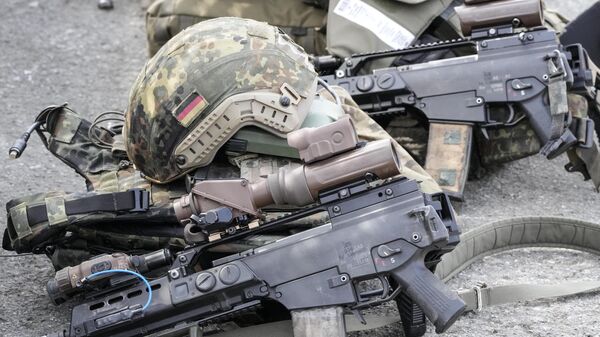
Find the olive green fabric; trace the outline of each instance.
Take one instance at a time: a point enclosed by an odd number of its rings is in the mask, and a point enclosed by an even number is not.
[[[327,18],[327,47],[329,52],[337,56],[346,57],[354,54],[408,47],[428,28],[434,19],[444,12],[453,0],[429,0],[416,4],[412,4],[389,0],[331,0]],[[396,43],[390,44],[385,42],[382,36],[388,33],[384,30],[379,34],[371,30],[376,28],[383,21],[387,21],[386,18],[405,29],[408,33],[390,23],[390,27],[398,28],[395,35],[389,38]],[[381,20],[364,25],[359,24],[362,15],[369,15],[365,12],[375,13],[373,17],[382,16]],[[374,68],[389,66],[389,62],[382,61],[373,65]],[[345,12],[343,8],[348,8],[348,15],[340,14]]]
[[[323,27],[326,15],[326,11],[300,0],[279,1],[275,0],[220,0],[216,1],[208,0],[157,0],[148,8],[146,18],[146,26],[148,45],[148,49],[150,56],[154,55],[162,45],[182,30],[196,23],[209,19],[226,16],[242,17],[270,23],[281,28],[309,53],[325,54],[325,40]]]

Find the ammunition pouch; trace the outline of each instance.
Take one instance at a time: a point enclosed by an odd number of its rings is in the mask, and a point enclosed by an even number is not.
[[[40,115],[37,120],[45,118],[45,127],[48,135],[39,132],[47,148],[51,153],[73,169],[85,179],[89,189],[94,189],[94,184],[97,180],[99,174],[110,171],[115,172],[125,165],[120,162],[128,158],[113,155],[111,149],[97,146],[90,138],[90,129],[91,123],[80,116],[65,105],[50,107],[41,112],[45,115]],[[99,137],[111,143],[113,139],[106,129],[98,129],[99,133]]]

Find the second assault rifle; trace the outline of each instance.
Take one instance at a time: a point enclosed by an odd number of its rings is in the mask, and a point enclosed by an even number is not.
[[[336,307],[360,315],[360,310],[404,296],[410,305],[401,314],[413,316],[407,321],[422,324],[416,316],[430,318],[439,333],[445,331],[465,310],[465,303],[431,273],[442,255],[452,250],[459,240],[459,232],[449,200],[444,194],[428,195],[421,193],[415,181],[396,177],[400,172],[398,159],[390,141],[382,140],[360,145],[350,118],[345,117],[331,124],[315,129],[303,129],[289,135],[288,142],[297,148],[305,164],[293,169],[283,168],[266,179],[251,183],[243,179],[198,181],[190,194],[174,202],[174,212],[185,229],[185,239],[190,245],[182,251],[170,253],[163,250],[140,256],[130,256],[120,253],[99,256],[80,265],[63,269],[48,283],[48,291],[57,302],[79,295],[85,295],[83,302],[73,307],[70,328],[50,336],[186,336],[191,329],[218,322],[240,319],[249,313],[260,313],[260,307],[279,302],[279,312],[304,310]],[[219,246],[259,234],[288,227],[291,223],[318,213],[328,214],[329,222],[253,249],[216,258],[212,255]],[[280,219],[261,222],[261,208],[272,204],[309,205]],[[367,292],[359,285],[366,280],[377,280],[382,287]]]
[[[342,60],[331,56],[316,57],[315,62],[325,82],[345,88],[360,107],[374,118],[409,112],[428,120],[429,136],[425,169],[451,194],[461,198],[469,167],[473,127],[489,142],[488,130],[514,126],[524,120],[528,122],[540,144],[540,153],[550,159],[569,151],[570,164],[566,167],[568,171],[580,171],[586,179],[592,178],[596,188],[600,187],[600,160],[593,139],[594,122],[586,116],[576,115],[569,111],[567,97],[568,93],[580,94],[588,100],[591,117],[599,117],[592,75],[585,50],[578,44],[563,46],[559,43],[555,32],[539,26],[543,23],[539,0],[520,0],[516,1],[498,1],[455,8],[461,19],[463,31],[469,38],[417,46],[404,49],[354,55]],[[423,63],[377,69],[365,74],[365,65],[374,60],[400,57],[440,50],[456,50],[460,56]]]

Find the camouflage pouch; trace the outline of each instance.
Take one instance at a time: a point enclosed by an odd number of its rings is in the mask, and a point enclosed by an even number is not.
[[[490,166],[496,164],[517,160],[538,153],[541,147],[540,143],[535,133],[529,124],[528,120],[525,119],[510,127],[505,127],[488,130],[489,139],[485,138],[482,133],[478,132],[475,137],[478,143],[479,157],[483,166]]]
[[[163,186],[153,185],[134,169],[122,152],[116,151],[110,145],[119,133],[95,126],[95,123],[84,119],[65,105],[45,108],[37,118],[42,124],[38,132],[44,144],[51,153],[72,168],[86,180],[88,191],[79,193],[49,192],[13,199],[7,203],[7,227],[3,240],[3,248],[20,252],[47,253],[57,268],[69,264],[77,263],[91,254],[117,250],[127,251],[138,250],[145,251],[158,249],[167,245],[183,246],[183,241],[178,239],[178,223],[169,207],[171,200],[187,193],[183,181]],[[118,206],[130,192],[132,197],[146,193],[148,203],[146,212],[130,213],[124,207]],[[104,196],[103,207],[94,210],[94,205],[103,206],[98,196]],[[148,231],[140,230],[144,224],[150,224]],[[92,203],[86,210],[80,205]],[[94,135],[89,131],[94,127]]]
[[[19,198],[11,200],[6,204],[7,218],[7,227],[3,239],[3,248],[7,250],[14,250],[19,253],[23,253],[33,251],[29,241],[36,237],[40,237],[41,228],[30,223],[27,214],[27,206],[36,206],[45,204],[45,199],[60,198],[67,194],[63,192],[47,192]],[[61,215],[58,213],[53,222],[59,222]],[[48,227],[48,221],[44,224]]]
[[[156,0],[148,9],[146,15],[146,27],[149,56],[153,55],[170,39],[185,28],[202,21],[218,17],[241,17],[269,23],[282,29],[310,54],[325,54],[325,37],[323,28],[327,11],[313,4],[300,0],[280,1],[276,3],[266,0],[221,0],[217,1],[197,0]]]
[[[519,111],[516,117],[517,123],[513,123],[513,125],[487,129],[487,139],[482,132],[475,132],[478,148],[478,153],[481,163],[484,167],[516,160],[536,154],[540,151],[541,145],[534,131],[526,118],[521,118]],[[573,117],[585,118],[588,117],[588,103],[582,96],[574,94],[567,94],[569,110]]]
[[[37,120],[43,120],[42,131],[38,132],[48,150],[55,156],[72,168],[86,180],[88,187],[92,189],[93,175],[109,171],[117,171],[130,165],[126,157],[122,155],[118,156],[113,153],[110,146],[99,146],[98,140],[106,144],[112,143],[113,134],[107,129],[94,127],[94,135],[90,132],[91,122],[82,118],[75,112],[65,105],[46,108],[38,117]]]

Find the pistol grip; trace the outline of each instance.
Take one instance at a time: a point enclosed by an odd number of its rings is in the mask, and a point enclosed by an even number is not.
[[[403,287],[405,292],[414,302],[420,306],[428,319],[433,323],[436,328],[436,333],[441,333],[447,330],[465,310],[466,306],[463,301],[429,270],[425,267],[423,263],[413,263],[404,268],[398,269],[392,272],[392,276],[397,283]]]

